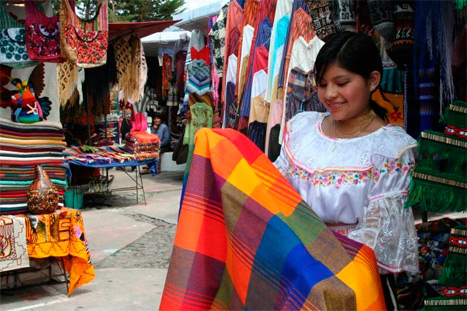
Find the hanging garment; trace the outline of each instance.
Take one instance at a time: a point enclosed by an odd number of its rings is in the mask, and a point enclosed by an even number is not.
[[[308,6],[309,11],[313,21],[314,31],[315,29],[316,34],[321,40],[326,41],[329,37],[331,35],[337,32],[332,16],[329,4],[329,0],[307,0],[306,2]]]
[[[167,101],[166,105],[169,107],[174,106],[178,106],[178,101],[177,90],[175,86],[171,85],[168,90]]]
[[[300,112],[309,111],[314,111],[325,112],[326,110],[322,103],[319,100],[316,92],[312,92],[313,70],[306,72],[296,67],[290,71],[288,80],[287,91],[285,95],[285,118],[283,124],[287,123],[290,119]]]
[[[22,68],[37,64],[32,62],[28,55],[26,47],[25,35],[26,31],[23,25],[18,22],[11,17],[6,9],[4,1],[0,1],[0,63],[17,68]]]
[[[176,85],[177,89],[177,93],[178,97],[183,97],[184,91],[184,77],[183,79],[184,73],[185,64],[187,53],[187,51],[183,50],[181,50],[176,53],[174,58],[175,60]]]
[[[169,81],[171,81],[173,77],[172,74],[172,58],[166,53],[163,54],[162,67],[162,95],[163,97],[167,97],[169,88]]]
[[[192,61],[197,60],[201,60],[205,61],[206,65],[210,66],[210,50],[208,46],[206,46],[199,50],[198,51],[195,47],[191,47],[191,57]]]
[[[269,52],[267,49],[266,45],[259,47],[255,52],[253,66],[252,73],[253,75],[258,72],[258,71],[263,70],[267,73],[267,71]],[[267,81],[266,80],[266,84],[265,87],[267,85]]]
[[[205,36],[204,35],[201,31],[200,29],[196,29],[192,30],[190,39],[187,51],[186,65],[189,65],[193,59],[191,55],[191,48],[193,47],[198,51],[202,49],[202,48],[206,46]]]
[[[282,115],[283,107],[283,99],[278,99],[272,103],[270,107],[270,111],[267,124],[266,137],[266,141],[265,152],[271,161],[275,160],[279,154],[280,150],[280,146],[278,140]],[[271,133],[272,128],[277,125],[277,130],[276,141],[272,140]],[[269,154],[270,149],[278,150],[276,154],[274,158]],[[279,146],[276,148],[270,146],[270,142],[274,142],[273,146]]]
[[[251,95],[251,99],[260,95],[264,97],[266,92],[266,83],[268,75],[267,74],[264,69],[260,70],[254,74],[252,84]]]
[[[256,46],[253,50],[253,55],[251,56],[248,76],[247,76],[245,88],[241,103],[240,115],[248,117],[250,108],[251,95],[252,83],[253,75],[259,70],[259,68],[267,70],[267,62],[269,54],[269,44],[272,26],[272,25],[268,18],[266,18],[259,24],[259,28],[255,42]],[[266,86],[267,81],[266,79],[265,84]]]
[[[203,94],[210,91],[211,79],[210,70],[210,66],[206,65],[205,60],[193,60],[192,63],[187,66],[187,76],[188,78],[185,86],[186,92],[190,93],[194,93]]]
[[[74,8],[70,3],[71,0],[61,0],[60,5],[60,36],[62,47],[62,51],[66,58],[76,63],[78,67],[88,68],[100,66],[106,63],[106,57],[108,42],[108,18],[107,13],[108,9],[107,0],[101,0],[97,8],[94,18],[87,20],[82,19],[75,14]]]
[[[257,121],[266,124],[268,121],[270,104],[265,101],[263,95],[257,95],[256,97],[252,98],[251,103],[250,115],[249,120],[250,123]],[[265,127],[264,132],[264,134],[266,129]],[[264,150],[264,145],[263,148]]]
[[[242,94],[245,81],[246,71],[248,65],[249,53],[251,49],[252,39],[253,41],[254,28],[250,25],[246,25],[243,29],[243,34],[240,39],[241,43],[241,48],[239,48],[239,56],[240,62],[237,69],[237,96],[240,98]]]
[[[135,36],[131,36],[127,42],[123,36],[113,41],[115,56],[119,89],[123,91],[123,95],[122,99],[125,101],[137,102],[139,99],[139,92],[140,84],[139,84],[141,60],[140,56],[141,54],[141,40]]]
[[[26,17],[26,33],[25,38],[28,55],[30,59],[45,62],[63,62],[64,59],[61,54],[59,24],[59,14],[49,18],[38,8],[36,2],[26,1],[25,3]]]
[[[234,0],[229,3],[227,22],[226,25],[226,38],[225,36],[226,47],[224,59],[224,67],[222,77],[225,77],[227,69],[229,56],[232,54],[238,55],[239,38],[241,34],[239,29],[243,22],[243,7],[239,4],[237,0]],[[222,90],[221,97],[221,102],[225,103],[226,82],[224,78],[223,80]]]
[[[203,102],[198,102],[190,106],[191,118],[190,122],[187,125],[184,137],[183,138],[183,143],[185,144],[192,145],[194,142],[196,132],[200,129],[204,127],[212,128],[213,111],[210,105]]]
[[[221,9],[218,18],[216,22],[210,31],[209,36],[211,44],[211,48],[213,53],[213,58],[217,72],[218,77],[221,78],[223,77],[223,71],[225,55],[225,48],[226,28],[228,12],[228,4],[225,4]]]
[[[254,121],[249,124],[248,129],[248,137],[260,150],[264,152],[265,144],[265,137],[267,125],[266,123],[262,123],[257,121]]]
[[[284,46],[285,57],[282,58],[281,65],[280,69],[278,73],[278,86],[280,87],[284,86],[284,83],[286,79],[286,74],[289,70],[289,65],[293,44],[300,36],[304,38],[307,43],[316,36],[314,29],[313,31],[312,18],[304,9],[300,8],[293,14],[292,20],[289,26],[290,31],[288,37]]]
[[[224,122],[225,122],[223,127],[235,128],[235,123],[237,111],[236,106],[235,85],[236,84],[232,82],[228,82],[227,84],[226,91],[226,106]]]
[[[293,68],[297,68],[305,72],[311,71],[314,67],[314,63],[319,52],[319,51],[324,44],[325,43],[316,36],[308,42],[302,37],[299,37],[294,43],[292,49],[292,53],[289,68],[287,74],[286,85],[289,85],[290,72]],[[286,112],[285,95],[282,116],[280,138],[279,144],[282,144],[282,137],[284,133]]]
[[[176,42],[174,47],[172,64],[173,70],[177,70],[175,69],[176,65],[176,55],[181,51],[187,52],[190,40],[189,36],[185,33],[183,33],[180,35],[180,39]]]
[[[339,32],[344,31],[349,31],[356,32],[357,18],[357,10],[358,0],[338,0],[336,1],[334,0],[330,2],[331,13],[333,13],[333,20]]]
[[[290,15],[288,14],[282,17],[277,23],[277,25],[273,25],[273,31],[271,35],[271,43],[269,52],[268,67],[268,82],[266,95],[265,99],[269,102],[277,98],[277,79],[280,66],[284,53],[283,49],[287,38],[287,34],[288,26],[290,22]],[[274,30],[274,26],[276,26],[275,33]]]
[[[288,15],[289,15],[290,19],[290,23],[288,25],[286,37],[283,50],[284,52],[283,56],[280,61],[278,81],[278,86],[283,86],[283,83],[281,75],[283,75],[283,72],[284,58],[289,47],[293,42],[293,41],[289,44],[291,33],[292,33],[293,21],[294,16],[297,10],[301,9],[305,11],[305,12],[308,16],[310,15],[308,7],[304,0],[294,0],[290,11]],[[308,28],[309,28],[313,26],[309,25]]]
[[[370,13],[371,22],[374,29],[378,31],[386,40],[390,40],[393,36],[394,32],[394,22],[392,18],[392,3],[387,1],[372,0],[368,0],[368,6]]]
[[[248,64],[249,54],[251,50],[253,39],[255,32],[255,28],[252,26],[256,25],[256,17],[259,4],[259,1],[255,0],[245,0],[244,7],[244,11],[242,24],[239,28],[242,34],[239,40],[239,50],[238,54],[240,61],[237,70],[237,75],[247,70],[242,68]],[[243,91],[245,80],[237,78],[238,84],[237,82],[236,94],[239,99]],[[246,64],[244,64],[244,60],[247,55]]]

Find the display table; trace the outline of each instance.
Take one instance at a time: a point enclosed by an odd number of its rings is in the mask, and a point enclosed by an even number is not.
[[[142,177],[140,173],[140,166],[154,163],[156,170],[158,165],[158,159],[146,159],[148,160],[132,161],[125,161],[121,163],[117,162],[107,163],[87,163],[82,161],[74,160],[67,160],[67,164],[93,168],[99,168],[106,169],[106,180],[108,181],[108,171],[110,168],[123,167],[131,167],[135,168],[135,177],[131,176],[126,170],[124,170],[125,174],[134,182],[135,182],[135,186],[118,188],[108,189],[104,189],[107,191],[122,191],[135,190],[137,203],[139,202],[139,190],[143,191],[142,192],[145,205],[146,205],[145,191]],[[107,185],[110,183],[107,181]],[[99,192],[103,192],[101,189]]]
[[[68,208],[63,208],[51,214],[37,215],[19,215],[11,216],[17,219],[23,218],[25,226],[27,251],[29,258],[44,258],[55,257],[63,264],[63,268],[69,275],[68,297],[78,287],[87,283],[94,279],[95,275],[93,266],[91,262],[91,256],[86,238],[82,215],[80,211]],[[16,254],[16,249],[21,250],[21,247],[15,246],[18,233],[12,228],[6,227],[12,224],[6,220],[9,216],[1,216],[6,221],[0,222],[0,237],[2,241],[2,245],[10,245],[10,252],[0,252],[0,262],[13,259],[15,261],[21,258],[23,263],[28,259],[11,256]]]

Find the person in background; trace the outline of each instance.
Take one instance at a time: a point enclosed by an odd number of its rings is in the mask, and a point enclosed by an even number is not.
[[[366,35],[349,32],[343,32],[334,35],[319,51],[315,64],[315,76],[318,87],[318,96],[328,112],[301,112],[287,122],[284,140],[279,158],[273,163],[299,193],[312,209],[332,230],[371,247],[375,252],[386,300],[387,310],[397,310],[394,275],[403,272],[418,274],[418,245],[412,210],[404,207],[416,158],[416,141],[401,128],[387,124],[386,111],[371,99],[371,94],[379,87],[383,70],[380,54],[372,39]]]
[[[168,126],[162,121],[162,117],[161,113],[157,112],[154,115],[154,121],[152,126],[150,129],[150,133],[157,135],[160,141],[159,162],[157,169],[157,173],[160,173],[161,161],[161,155],[165,152],[170,151],[170,132]],[[141,174],[146,174],[150,173],[150,166],[141,171]]]

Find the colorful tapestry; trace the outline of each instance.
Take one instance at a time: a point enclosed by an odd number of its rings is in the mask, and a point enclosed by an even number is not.
[[[339,235],[334,235],[316,215],[268,159],[247,137],[232,129],[212,130],[203,128],[198,131],[187,183],[182,196],[182,203],[171,261],[159,310],[187,310],[196,309],[251,310],[384,310],[385,305],[374,253],[369,247]]]
[[[69,273],[69,286],[68,297],[78,287],[87,283],[94,279],[95,275],[93,266],[90,257],[91,256],[86,238],[82,215],[80,211],[68,208],[64,208],[51,214],[35,215],[29,215],[26,217],[27,229],[26,239],[29,258],[63,257],[64,269]]]
[[[29,259],[26,244],[26,227],[24,218],[12,216],[0,216],[0,272],[29,267]]]

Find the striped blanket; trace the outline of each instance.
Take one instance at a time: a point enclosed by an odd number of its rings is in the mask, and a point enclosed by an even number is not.
[[[171,261],[159,310],[192,310],[196,309],[253,310],[385,310],[385,305],[374,253],[370,248],[340,235],[334,235],[314,213],[268,159],[248,138],[236,131],[229,129],[220,130],[200,129],[196,136],[195,147],[187,182],[182,197],[182,203]]]

